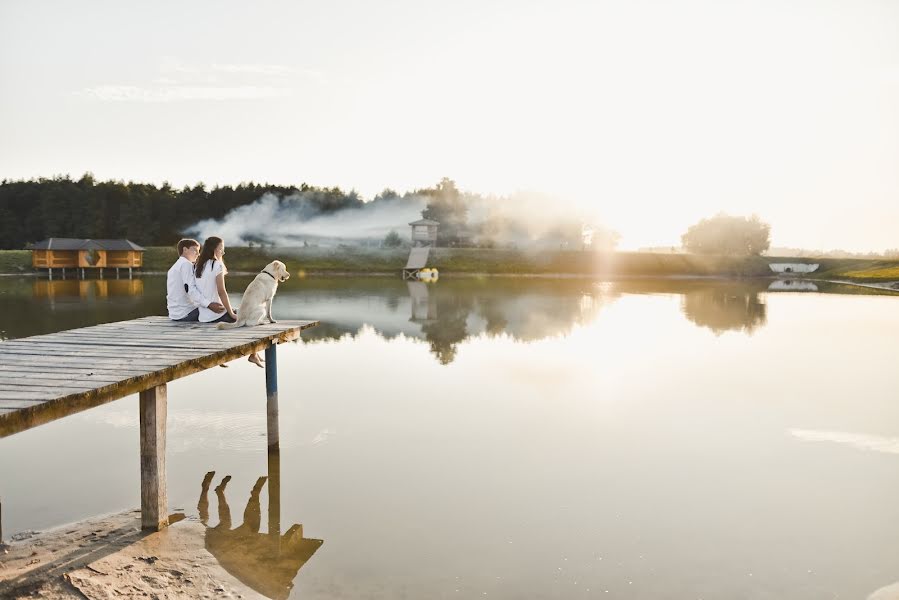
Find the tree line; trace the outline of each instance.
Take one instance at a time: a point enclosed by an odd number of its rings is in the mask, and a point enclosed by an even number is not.
[[[96,181],[90,173],[77,180],[66,176],[19,181],[0,180],[0,249],[20,249],[31,243],[51,237],[106,239],[128,239],[144,246],[167,245],[176,242],[188,227],[203,219],[220,219],[235,208],[252,203],[268,192],[283,197],[302,192],[320,214],[363,206],[363,200],[356,191],[345,192],[338,188],[320,188],[304,184],[299,187],[249,183],[232,186],[218,186],[210,190],[202,183],[177,189],[166,183],[160,186],[142,183],[114,181]]]

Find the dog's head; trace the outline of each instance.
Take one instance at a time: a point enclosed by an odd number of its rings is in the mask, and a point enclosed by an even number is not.
[[[285,264],[279,260],[275,260],[268,264],[263,270],[267,272],[274,277],[277,281],[282,282],[286,281],[290,276]]]

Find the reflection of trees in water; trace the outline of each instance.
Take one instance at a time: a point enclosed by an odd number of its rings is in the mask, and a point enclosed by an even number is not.
[[[682,300],[682,311],[689,320],[700,326],[709,328],[717,335],[729,330],[744,331],[750,334],[766,324],[766,306],[761,300],[758,292],[745,289],[733,289],[732,287],[719,285],[685,293]]]
[[[448,364],[455,359],[458,344],[467,338],[482,335],[490,337],[507,335],[517,340],[528,341],[566,334],[578,325],[591,321],[603,305],[615,295],[609,286],[582,279],[495,279],[459,279],[432,285],[416,282],[402,284],[406,291],[407,313],[402,310],[395,311],[402,321],[396,323],[391,316],[397,303],[397,287],[388,281],[379,282],[380,291],[361,281],[366,293],[358,295],[366,298],[365,311],[339,322],[330,322],[324,317],[320,325],[304,334],[303,340],[338,339],[346,335],[355,336],[365,324],[372,325],[381,336],[390,339],[402,333],[410,337],[424,338],[441,364]],[[338,296],[316,289],[317,302],[333,303],[338,301]],[[371,300],[379,298],[382,309],[378,310]]]
[[[473,297],[451,296],[442,299],[438,295],[437,300],[436,319],[422,325],[422,332],[429,343],[431,350],[442,364],[449,364],[455,358],[456,350],[456,345],[467,337],[467,319],[473,308],[474,302]]]
[[[484,298],[479,304],[479,310],[480,314],[485,320],[485,332],[492,337],[504,333],[508,325],[508,320],[505,315],[502,304],[496,297],[491,298]]]
[[[593,320],[602,306],[613,296],[608,287],[588,280],[552,279],[510,279],[493,278],[488,280],[468,279],[449,280],[430,285],[420,282],[406,282],[398,289],[394,282],[375,280],[376,288],[364,281],[358,283],[366,292],[357,295],[366,299],[364,310],[338,322],[322,318],[321,324],[303,335],[304,340],[338,339],[346,335],[355,336],[365,324],[372,325],[381,336],[390,339],[402,334],[425,339],[441,364],[450,364],[455,358],[458,344],[468,338],[480,335],[494,336],[507,335],[517,340],[530,341],[568,333],[576,326]],[[332,305],[344,297],[341,290],[310,290],[317,296],[316,302]],[[398,300],[406,300],[406,309],[396,311],[396,320],[393,315]],[[397,289],[403,290],[407,294],[397,294]],[[284,318],[300,318],[305,315],[291,316]]]
[[[490,337],[507,334],[517,340],[530,341],[568,333],[576,326],[593,320],[602,305],[597,288],[591,283],[580,282],[576,285],[561,285],[556,281],[557,287],[544,289],[541,293],[529,292],[512,295],[502,285],[493,288],[488,285],[464,295],[449,287],[430,286],[429,290],[435,305],[434,317],[422,326],[422,332],[441,364],[449,364],[455,357],[457,344],[469,337],[485,334]]]

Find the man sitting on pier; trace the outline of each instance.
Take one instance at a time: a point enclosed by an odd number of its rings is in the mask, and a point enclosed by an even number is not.
[[[172,267],[167,271],[167,305],[169,318],[175,321],[196,322],[199,318],[199,307],[205,307],[217,313],[222,313],[226,310],[223,305],[218,302],[212,302],[203,295],[197,287],[193,266],[199,256],[200,244],[194,239],[183,239],[178,242],[177,246],[179,257]]]

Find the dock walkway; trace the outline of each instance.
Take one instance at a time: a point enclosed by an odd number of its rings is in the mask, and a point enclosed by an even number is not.
[[[407,263],[403,270],[403,279],[413,279],[417,277],[420,270],[426,267],[430,251],[430,247],[426,246],[411,247]]]
[[[302,331],[316,325],[318,321],[282,321],[272,324],[221,330],[210,324],[174,322],[165,317],[147,317],[128,321],[110,323],[50,334],[10,340],[0,343],[0,439],[5,437],[132,394],[140,394],[142,513],[144,528],[159,529],[167,524],[165,480],[165,449],[168,382],[262,350],[266,352],[266,383],[270,446],[278,443],[276,345],[298,339]]]

